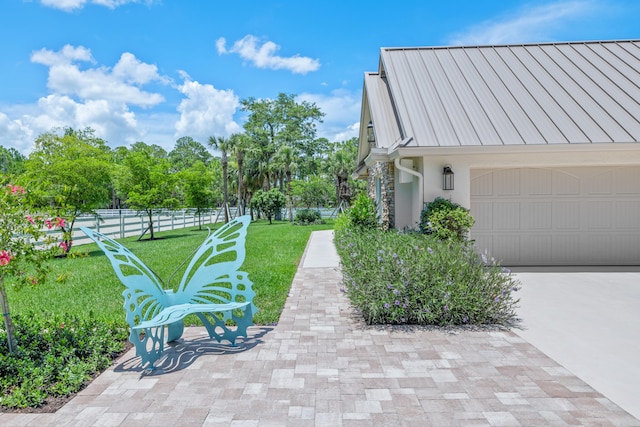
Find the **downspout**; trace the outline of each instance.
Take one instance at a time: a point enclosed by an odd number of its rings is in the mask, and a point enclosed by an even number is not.
[[[424,179],[422,175],[418,172],[412,169],[405,167],[400,164],[400,158],[395,158],[394,165],[397,170],[405,172],[418,178],[419,192],[419,196],[420,208],[421,210],[424,206]]]

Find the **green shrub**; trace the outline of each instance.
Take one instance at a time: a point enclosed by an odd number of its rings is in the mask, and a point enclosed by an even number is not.
[[[365,193],[359,193],[354,202],[346,212],[350,219],[352,226],[364,229],[375,229],[379,226],[375,204],[371,198]]]
[[[110,325],[90,319],[81,319],[70,316],[18,316],[14,318],[18,343],[18,352],[10,354],[6,345],[0,346],[0,405],[9,408],[37,407],[43,404],[48,396],[66,396],[82,389],[94,375],[110,366],[114,358],[122,352],[128,336],[127,328],[114,324]],[[6,341],[5,333],[0,331],[0,342]]]
[[[513,298],[513,292],[518,289],[519,283],[504,269],[495,262],[488,266],[466,241],[442,241],[434,236],[352,228],[336,221],[335,242],[340,256],[345,290],[355,308],[360,312],[368,324],[409,324],[432,325],[495,324],[507,325],[515,319],[515,308],[518,301]]]
[[[427,204],[421,213],[420,228],[421,233],[432,235],[441,240],[465,240],[471,227],[472,227],[475,221],[467,209],[451,201],[438,197],[433,201]]]
[[[274,217],[277,219],[281,216],[281,211],[286,203],[286,197],[279,189],[275,188],[268,191],[258,190],[253,196],[250,203],[251,208],[259,210],[261,213],[265,215],[271,224]]]
[[[323,224],[324,222],[321,215],[319,211],[311,209],[302,209],[297,211],[294,219],[294,223],[298,225]]]

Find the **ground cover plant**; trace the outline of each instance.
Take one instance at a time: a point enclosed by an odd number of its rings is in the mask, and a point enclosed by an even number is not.
[[[128,331],[123,308],[122,285],[116,277],[108,260],[94,243],[73,247],[71,257],[50,260],[51,271],[47,281],[36,286],[19,289],[7,288],[18,333],[19,357],[9,357],[4,343],[4,331],[0,330],[0,407],[5,409],[43,406],[57,396],[67,396],[81,389],[95,375],[111,364],[114,357],[124,349]],[[257,295],[253,302],[260,309],[253,321],[259,325],[272,325],[277,323],[311,231],[332,228],[333,222],[302,227],[281,220],[270,224],[266,221],[254,221],[249,228],[246,245],[247,256],[242,269],[248,273]],[[137,242],[135,237],[120,240],[166,282],[178,265],[194,251],[206,237],[206,231],[184,230],[157,233],[158,240]],[[177,286],[183,271],[178,270],[169,285]],[[185,319],[186,324],[199,324],[197,316]]]
[[[43,405],[47,400],[65,397],[76,392],[89,382],[95,375],[110,366],[112,362],[125,348],[125,341],[128,336],[128,330],[120,324],[101,322],[91,318],[81,318],[69,315],[44,318],[33,313],[15,316],[16,332],[19,345],[19,351],[13,354],[0,350],[0,404],[6,408],[16,408],[37,407]]]
[[[335,242],[341,261],[345,290],[353,305],[362,315],[368,324],[411,324],[444,326],[451,325],[510,324],[516,319],[515,309],[518,301],[513,295],[520,285],[505,268],[482,254],[477,254],[471,244],[467,241],[456,239],[441,240],[432,235],[380,230],[374,227],[353,227],[348,212],[337,220],[335,226]]]

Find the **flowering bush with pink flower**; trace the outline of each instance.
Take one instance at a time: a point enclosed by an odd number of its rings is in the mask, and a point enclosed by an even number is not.
[[[49,219],[42,215],[36,215],[30,211],[25,188],[16,185],[8,184],[0,188],[0,305],[3,313],[5,329],[7,333],[9,348],[11,352],[15,351],[17,344],[14,335],[5,286],[35,285],[43,280],[46,274],[44,260],[51,255],[54,247],[54,238],[47,235],[46,230],[65,222],[62,218]]]

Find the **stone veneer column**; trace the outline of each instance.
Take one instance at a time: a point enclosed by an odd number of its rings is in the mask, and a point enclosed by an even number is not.
[[[392,162],[377,162],[369,168],[368,189],[368,193],[371,198],[382,205],[382,212],[380,220],[382,228],[387,230],[395,227],[395,213],[394,166]],[[381,201],[377,200],[376,193],[376,178],[381,177]]]

